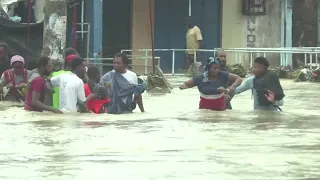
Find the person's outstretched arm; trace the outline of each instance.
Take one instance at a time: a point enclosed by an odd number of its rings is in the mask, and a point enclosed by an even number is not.
[[[201,76],[197,76],[193,78],[188,80],[189,81],[186,81],[179,86],[180,89],[182,90],[195,87],[195,86],[199,86],[198,85],[202,80],[202,76],[200,75]]]
[[[240,94],[248,90],[252,89],[253,85],[253,82],[254,76],[252,76],[248,78],[244,81],[243,81],[241,85],[236,88],[234,95]]]

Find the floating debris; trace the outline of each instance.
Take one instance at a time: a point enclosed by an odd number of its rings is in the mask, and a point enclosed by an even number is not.
[[[244,67],[240,64],[233,64],[231,65],[227,65],[227,67],[226,67],[229,72],[237,75],[241,77],[241,78],[245,78],[247,73],[247,72]]]
[[[145,84],[146,90],[148,93],[171,93],[171,92],[173,88],[168,81],[164,75],[161,69],[157,66],[156,67],[156,73],[150,73],[145,76],[139,76],[140,85],[142,83],[144,83]]]

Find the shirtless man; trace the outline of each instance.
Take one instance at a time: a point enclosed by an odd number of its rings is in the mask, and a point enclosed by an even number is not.
[[[221,64],[220,63],[220,67],[221,71],[229,72],[229,69],[228,71],[226,64],[227,66],[227,56],[225,51],[223,50],[225,49],[218,49],[216,53],[216,57],[219,59]],[[231,110],[232,109],[231,102],[230,102],[232,98],[233,96],[231,97],[227,97],[230,98],[230,101],[228,101],[227,105],[226,103],[227,109],[229,109]],[[235,82],[233,82],[229,81],[228,84],[231,85]]]

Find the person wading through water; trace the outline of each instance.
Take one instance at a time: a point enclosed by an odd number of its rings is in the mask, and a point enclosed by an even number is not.
[[[227,68],[227,56],[225,51],[223,50],[225,49],[218,49],[216,53],[216,56],[219,60],[221,64],[220,65],[221,71],[229,72],[229,70]],[[234,96],[231,95],[226,95],[230,97],[227,98],[231,100],[228,100],[226,102],[227,109],[232,109],[231,102],[232,97]],[[230,81],[228,82],[229,86],[233,84],[234,82],[232,81]]]
[[[86,104],[89,100],[97,98],[96,97],[96,95],[92,93],[86,98],[85,96],[84,85],[83,81],[78,77],[83,77],[86,72],[85,60],[79,57],[78,57],[74,59],[73,59],[71,63],[72,72],[68,72],[51,78],[51,83],[53,87],[60,87],[59,98],[60,105],[59,103],[60,110],[67,112],[78,112],[78,105],[80,102],[82,107],[82,104]]]
[[[46,90],[46,82],[45,78],[46,78],[51,75],[50,74],[52,70],[52,65],[50,59],[47,57],[41,57],[38,62],[38,66],[37,71],[40,74],[31,81],[29,85],[25,103],[25,110],[30,111],[36,111],[40,112],[45,111],[50,111],[56,113],[62,113],[59,109],[49,106],[44,103]]]
[[[140,111],[144,113],[144,108],[142,98],[142,94],[145,90],[144,86],[138,83],[138,78],[136,74],[128,69],[127,68],[129,64],[129,60],[126,54],[122,53],[119,53],[114,56],[113,65],[114,63],[114,70],[110,71],[100,78],[100,84],[104,85],[108,88],[110,96],[110,102],[108,105],[107,112],[111,114],[116,114],[131,113],[135,109],[137,104],[138,104]]]
[[[92,112],[98,114],[105,113],[107,112],[105,106],[107,104],[110,102],[109,97],[108,89],[100,84],[99,82],[101,77],[99,70],[96,66],[92,65],[88,67],[87,74],[89,79],[87,83],[84,86],[85,92],[85,96],[87,97],[92,93],[96,94],[98,97],[97,99],[93,99],[88,101],[87,104],[87,109]]]
[[[209,58],[205,67],[205,71],[202,75],[194,77],[194,78],[187,81],[183,83],[180,87],[181,90],[191,88],[197,86],[200,93],[200,98],[199,109],[207,109],[211,110],[222,111],[226,110],[225,95],[229,93],[233,93],[236,88],[241,84],[242,80],[239,76],[225,71],[221,71],[220,66],[220,61],[216,58]],[[235,83],[228,87],[228,81],[232,81]]]
[[[3,91],[3,87],[6,87],[8,91],[6,96],[5,99],[9,101],[14,101],[19,102],[24,101],[25,97],[25,92],[27,85],[29,77],[30,79],[31,72],[28,70],[24,68],[25,64],[24,58],[22,56],[16,55],[11,58],[10,64],[12,68],[12,69],[7,70],[2,74],[1,78],[0,87],[0,91]]]
[[[280,83],[278,76],[274,72],[268,71],[269,63],[265,57],[258,57],[254,60],[253,73],[255,75],[248,78],[236,89],[235,94],[239,94],[248,90],[252,90],[253,97],[254,103],[254,110],[264,110],[277,111],[282,109],[278,106],[281,106],[284,104],[283,99],[285,95],[284,94],[283,89]]]
[[[65,68],[59,71],[55,72],[52,73],[52,77],[55,77],[62,74],[71,72],[71,64],[72,60],[78,58],[79,56],[78,52],[73,48],[66,48],[64,52],[65,62],[64,67]],[[59,87],[55,87],[52,96],[52,104],[54,107],[59,109],[60,105],[59,107],[60,102],[59,97]]]

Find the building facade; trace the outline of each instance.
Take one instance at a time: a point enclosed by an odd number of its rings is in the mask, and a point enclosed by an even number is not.
[[[155,49],[185,49],[185,35],[186,31],[183,20],[187,16],[193,16],[201,30],[204,38],[202,49],[226,48],[277,47],[290,47],[295,46],[298,38],[292,37],[292,32],[297,33],[292,28],[302,20],[293,21],[295,6],[298,10],[305,6],[318,7],[315,0],[307,0],[303,3],[298,0],[269,0],[265,1],[266,14],[257,16],[248,16],[242,14],[243,0],[153,0],[151,11],[151,20],[154,27],[151,28],[150,18],[150,7],[149,0],[106,0],[102,1],[91,1],[90,5],[85,6],[88,10],[87,17],[88,21],[91,25],[90,38],[90,54],[96,54],[102,51],[103,57],[110,57],[121,50],[126,49],[151,49],[152,39],[151,29],[153,28],[154,30],[154,41]],[[172,51],[156,51],[155,55],[160,58],[161,68],[166,72],[170,72],[172,68],[172,61],[173,55]],[[139,52],[132,52],[133,64],[142,66],[133,66],[133,69],[138,72],[144,72],[145,60],[137,57],[140,56],[151,56],[151,53]],[[183,67],[184,55],[184,51],[177,51],[174,55],[175,62],[174,69],[180,69]],[[273,65],[279,64],[279,55],[271,54],[267,56]],[[229,53],[228,59],[229,63],[235,63],[239,54]],[[202,52],[200,58],[205,59],[214,54],[211,52]],[[287,58],[288,64],[292,64],[292,55]],[[243,63],[248,64],[249,60],[244,57]],[[317,41],[311,45],[318,45]],[[151,62],[149,57],[148,63],[150,66]],[[314,12],[318,12],[316,7]]]

